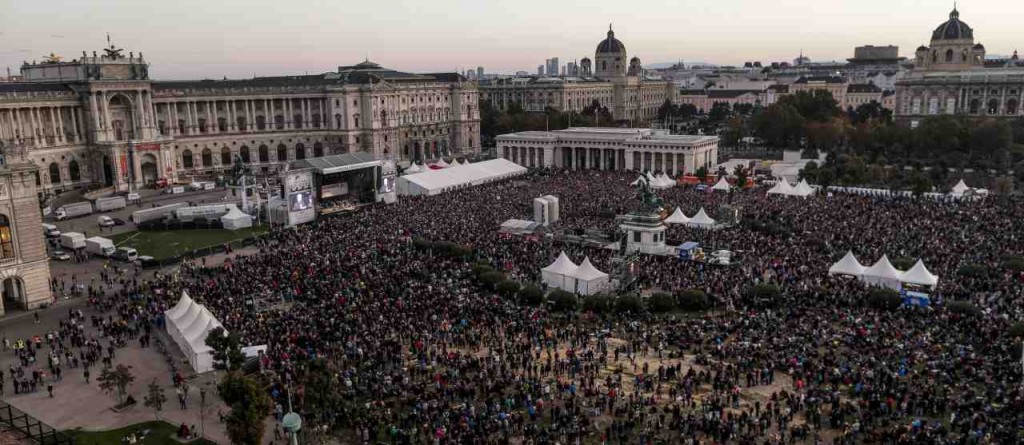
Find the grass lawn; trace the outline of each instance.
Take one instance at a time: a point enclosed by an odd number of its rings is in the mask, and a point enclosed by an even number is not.
[[[239,230],[213,229],[171,230],[165,231],[135,231],[114,235],[110,238],[117,247],[131,247],[136,249],[140,255],[147,255],[159,260],[190,252],[194,250],[223,244],[229,242],[244,239],[256,234],[268,232],[265,226],[256,226]]]
[[[192,445],[216,445],[211,440],[197,439],[190,442],[181,442],[172,437],[176,435],[178,427],[162,421],[150,421],[115,430],[96,432],[89,432],[81,430],[69,430],[64,433],[76,439],[77,445],[116,445],[124,443],[122,439],[127,435],[145,430],[150,430],[144,439],[137,442],[137,445],[178,445],[185,443]]]

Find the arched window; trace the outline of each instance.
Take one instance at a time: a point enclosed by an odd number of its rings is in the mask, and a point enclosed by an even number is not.
[[[193,153],[189,150],[184,150],[182,153],[182,165],[184,169],[189,169],[193,168],[194,164]]]
[[[315,142],[313,148],[314,157],[320,157],[324,156],[323,145],[319,142]]]
[[[248,164],[251,162],[250,153],[250,149],[246,146],[242,146],[240,149],[239,153],[243,163]]]
[[[269,162],[269,148],[265,145],[260,145],[258,148],[258,159],[260,163],[265,163]]]
[[[980,105],[980,102],[976,99],[972,99],[970,102],[969,108],[969,112],[972,114],[978,114]]]
[[[69,164],[69,174],[71,181],[77,182],[81,179],[80,174],[80,168],[78,163],[76,160],[72,160]]]
[[[991,99],[988,101],[987,110],[987,114],[993,115],[998,114],[999,110],[999,103],[997,99]]]
[[[1016,115],[1018,111],[1018,103],[1017,99],[1012,98],[1007,101],[1005,113],[1008,115]]]
[[[221,166],[228,166],[232,164],[232,160],[231,153],[230,149],[227,147],[223,147],[221,151]]]
[[[276,162],[288,162],[287,147],[283,144],[279,144],[277,147],[277,157]]]
[[[203,167],[211,167],[213,163],[212,158],[212,152],[209,148],[205,148],[202,153],[202,161]]]
[[[305,159],[305,148],[303,144],[300,143],[296,145],[295,150],[295,159],[300,160]]]
[[[51,163],[49,166],[49,172],[51,184],[60,184],[61,182],[60,171],[59,167],[57,163]]]
[[[13,239],[13,233],[11,229],[10,220],[6,215],[0,214],[0,258],[5,259],[11,259],[15,258],[15,255]]]
[[[954,53],[952,49],[948,49],[945,54],[945,62],[951,62],[953,61]]]

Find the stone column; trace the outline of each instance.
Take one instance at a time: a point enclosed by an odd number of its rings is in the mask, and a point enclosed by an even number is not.
[[[108,141],[113,140],[113,133],[112,124],[110,119],[109,100],[107,96],[106,91],[101,91],[101,105],[104,118],[104,123],[103,127]]]
[[[294,129],[294,120],[293,99],[289,97],[284,100],[283,109],[284,115],[285,129]]]

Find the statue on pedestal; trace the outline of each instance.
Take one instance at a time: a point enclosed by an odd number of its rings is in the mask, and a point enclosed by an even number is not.
[[[641,176],[637,184],[637,191],[635,196],[641,202],[639,212],[644,213],[658,213],[663,205],[663,200],[650,188],[649,179],[645,176]]]

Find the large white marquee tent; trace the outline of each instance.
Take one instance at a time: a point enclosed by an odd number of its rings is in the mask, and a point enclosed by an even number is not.
[[[206,345],[206,338],[213,329],[222,326],[208,309],[191,299],[184,291],[176,306],[165,312],[165,327],[167,332],[179,347],[188,360],[193,369],[198,373],[204,373],[213,370],[212,349]]]
[[[714,228],[716,221],[708,216],[708,215],[702,206],[697,214],[688,221],[686,225],[690,227],[709,229]]]
[[[600,271],[593,266],[588,257],[586,257],[574,273],[576,280],[576,292],[582,295],[591,295],[603,291],[608,287],[609,281],[609,274]]]
[[[458,168],[445,168],[434,170],[429,169],[419,173],[398,177],[396,184],[397,192],[401,195],[434,195],[468,186],[472,186],[520,175],[526,173],[526,168],[506,159],[500,158],[474,163],[467,163]]]
[[[685,215],[682,211],[680,207],[677,207],[674,212],[663,221],[664,223],[669,224],[685,224],[689,222],[690,218]]]
[[[828,275],[847,275],[857,277],[868,284],[886,287],[897,290],[901,290],[904,284],[911,284],[933,288],[937,285],[939,278],[928,270],[922,260],[918,260],[913,267],[906,271],[897,270],[885,255],[873,265],[869,267],[863,265],[857,260],[852,251],[848,251],[842,258],[831,266],[828,271]]]
[[[590,262],[589,257],[585,257],[582,263],[578,266],[570,260],[565,253],[561,252],[556,260],[550,265],[541,270],[543,282],[550,287],[584,295],[589,295],[606,290],[610,283],[610,278],[608,274],[600,271]]]

